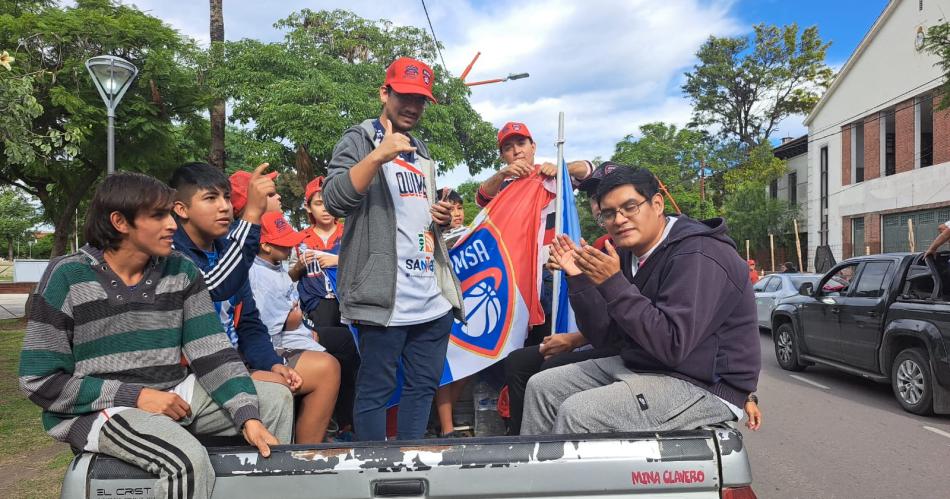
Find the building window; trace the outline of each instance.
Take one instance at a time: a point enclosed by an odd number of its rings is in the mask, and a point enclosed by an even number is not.
[[[896,109],[892,108],[881,113],[882,122],[881,126],[882,148],[882,169],[886,177],[896,173]]]
[[[883,216],[883,252],[889,252],[924,251],[930,245],[938,231],[939,225],[947,221],[950,216],[950,208],[942,208],[888,215]],[[911,249],[911,232],[913,236],[914,247]],[[912,220],[912,224],[907,223]]]
[[[865,222],[864,218],[852,218],[851,221],[852,243],[852,256],[862,256],[866,254],[865,227]]]
[[[778,196],[778,181],[777,179],[773,179],[770,183],[769,188],[769,195],[771,199],[776,199]]]
[[[915,143],[916,157],[919,162],[919,167],[925,167],[933,165],[933,94],[927,93],[917,98],[915,113],[915,132],[916,130]]]
[[[828,242],[828,226],[827,221],[828,199],[828,147],[825,146],[820,149],[820,203],[819,207],[820,223],[820,246],[827,246]]]
[[[852,151],[852,177],[855,183],[864,182],[864,122],[859,122],[852,125],[852,138],[851,143]]]
[[[797,172],[793,172],[788,174],[788,186],[789,198],[788,200],[791,205],[797,205]]]

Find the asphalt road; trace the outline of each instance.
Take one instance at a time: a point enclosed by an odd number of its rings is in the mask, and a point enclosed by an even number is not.
[[[753,471],[753,489],[760,498],[950,498],[950,416],[919,417],[903,411],[894,398],[889,385],[877,383],[821,366],[811,366],[799,373],[782,370],[775,359],[771,337],[764,333],[761,338],[763,368],[760,376],[758,392],[763,413],[763,428],[757,432],[744,431]]]

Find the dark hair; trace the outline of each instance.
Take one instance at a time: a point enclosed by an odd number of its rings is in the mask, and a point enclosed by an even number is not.
[[[119,172],[109,175],[99,186],[95,192],[87,212],[83,236],[90,245],[104,251],[117,249],[124,238],[111,222],[112,212],[119,212],[133,228],[136,218],[140,213],[158,208],[170,209],[175,199],[175,191],[157,179],[140,173],[128,172]]]
[[[203,162],[192,162],[181,165],[174,171],[169,182],[170,186],[177,191],[176,200],[186,204],[191,200],[195,193],[200,190],[216,191],[229,195],[231,187],[229,178],[221,170]]]
[[[595,197],[598,203],[606,194],[615,189],[624,185],[632,185],[638,193],[646,199],[651,199],[660,192],[659,182],[655,175],[645,168],[631,166],[619,165],[620,166],[603,177],[598,185]]]
[[[446,187],[439,190],[439,198],[454,204],[464,204],[461,196],[456,190]],[[445,191],[449,191],[446,194]]]

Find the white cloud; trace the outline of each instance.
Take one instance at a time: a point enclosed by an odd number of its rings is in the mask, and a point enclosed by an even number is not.
[[[566,113],[566,155],[570,158],[609,158],[617,141],[629,134],[636,134],[640,125],[653,121],[667,121],[682,125],[690,118],[690,106],[681,93],[682,74],[694,64],[696,51],[709,35],[723,36],[739,34],[747,30],[732,13],[732,0],[527,0],[515,3],[496,0],[430,0],[427,4],[436,33],[445,46],[443,54],[451,72],[459,75],[477,51],[482,53],[468,81],[496,78],[515,72],[530,72],[530,78],[506,83],[472,87],[472,105],[487,120],[499,127],[509,120],[526,122],[539,144],[539,159],[553,160],[559,110]],[[352,0],[343,5],[325,0],[250,1],[225,3],[225,30],[228,40],[249,37],[273,42],[283,36],[271,25],[296,10],[345,8],[370,19],[382,18],[429,29],[419,0]],[[208,2],[130,0],[190,36],[206,44],[208,37]],[[451,176],[464,180],[465,175],[459,172]]]

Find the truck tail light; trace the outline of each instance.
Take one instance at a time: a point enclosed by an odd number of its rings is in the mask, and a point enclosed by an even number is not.
[[[758,499],[751,486],[743,486],[741,487],[727,487],[722,489],[721,499]]]

